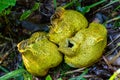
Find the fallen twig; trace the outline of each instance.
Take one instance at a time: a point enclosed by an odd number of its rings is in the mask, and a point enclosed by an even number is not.
[[[10,53],[10,51],[14,49],[16,46],[16,44],[13,44],[12,48],[9,49],[3,56],[0,60],[0,64],[5,60]]]
[[[116,55],[111,59],[109,63],[113,64],[112,63],[120,56],[120,50],[117,55]]]
[[[118,37],[111,41],[107,46],[109,46],[114,42],[120,38],[120,35],[118,35]]]
[[[7,37],[4,37],[0,32],[0,38],[2,38],[8,41],[12,41],[12,39]]]
[[[109,67],[111,70],[112,67],[110,63],[106,58],[104,55],[103,58],[105,62]]]
[[[85,69],[86,68],[79,68],[81,69],[77,69],[75,70],[69,71],[63,74],[70,74],[74,73],[79,72]]]

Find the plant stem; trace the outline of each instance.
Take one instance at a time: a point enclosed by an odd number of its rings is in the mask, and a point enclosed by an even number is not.
[[[89,6],[89,8],[92,8],[106,1],[107,0],[103,0],[101,1],[100,1]]]
[[[8,73],[7,74],[2,76],[1,78],[0,76],[0,80],[9,80],[7,79],[12,78],[24,73],[25,72],[27,71],[24,69],[19,69]]]
[[[77,1],[78,0],[71,0],[73,1],[63,6],[63,8],[65,8],[72,5],[73,3]]]
[[[53,0],[55,9],[57,8],[57,1],[55,0]]]
[[[10,72],[8,70],[1,66],[0,65],[0,69],[6,73]]]

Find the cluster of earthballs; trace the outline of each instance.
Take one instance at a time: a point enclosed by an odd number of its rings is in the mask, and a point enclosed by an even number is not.
[[[80,13],[76,11],[72,10],[65,10],[64,8],[60,7],[59,7],[52,16],[51,19],[51,23],[50,30],[48,33],[44,32],[36,32],[28,39],[22,41],[17,45],[18,47],[19,52],[22,53],[22,58],[26,68],[30,73],[36,76],[45,76],[50,68],[51,68],[55,67],[61,63],[63,59],[63,55],[64,55],[65,63],[72,67],[79,68],[83,67],[87,67],[91,65],[97,61],[101,56],[107,43],[107,32],[105,27],[101,24],[93,22],[88,25],[88,22],[86,18]]]

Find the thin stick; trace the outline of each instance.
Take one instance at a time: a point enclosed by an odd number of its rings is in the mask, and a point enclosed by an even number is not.
[[[114,42],[120,38],[120,34],[119,36],[110,42],[107,46],[109,46]]]
[[[66,72],[65,74],[69,74],[77,72],[79,72],[85,69],[86,68],[81,68],[79,69],[78,69]]]
[[[13,44],[13,47],[6,52],[3,56],[0,61],[0,64],[3,62],[10,53],[10,51],[14,49],[16,46],[17,45]]]
[[[110,63],[116,62],[114,61],[120,56],[120,52],[119,50],[118,54],[113,57],[111,61],[110,59]]]
[[[7,37],[4,37],[0,32],[0,38],[2,38],[8,41],[12,41],[12,39]]]
[[[120,16],[118,16],[114,18],[107,21],[106,23],[109,23],[116,20],[120,19]]]
[[[119,46],[114,47],[113,49],[106,53],[105,57],[106,57],[113,53]]]
[[[110,63],[105,57],[104,55],[103,58],[106,63],[109,67],[109,68],[113,68],[112,67]]]

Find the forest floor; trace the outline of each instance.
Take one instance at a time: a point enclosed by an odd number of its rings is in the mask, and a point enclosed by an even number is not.
[[[73,68],[69,67],[66,63],[63,62],[58,66],[49,70],[48,74],[44,77],[36,77],[30,74],[31,73],[21,74],[16,76],[14,72],[13,71],[17,70],[20,69],[25,69],[21,56],[17,48],[17,44],[21,41],[26,39],[30,37],[32,33],[36,32],[37,31],[46,30],[45,26],[49,26],[50,24],[50,17],[54,14],[55,10],[56,7],[65,5],[72,2],[72,0],[17,0],[15,6],[11,7],[10,6],[7,10],[10,8],[10,13],[5,15],[0,15],[0,75],[1,77],[11,72],[13,76],[7,76],[10,78],[7,80],[69,80],[107,80],[112,76],[114,72],[118,70],[120,66],[120,42],[120,1],[118,0],[108,0],[110,1],[104,0],[73,0],[74,2],[69,6],[65,9],[70,9],[78,11],[84,14],[84,15],[90,23],[94,20],[99,20],[100,23],[104,24],[106,28],[108,33],[107,38],[107,46],[101,58],[98,62],[91,66],[85,69],[81,69]],[[40,3],[40,4],[39,8],[33,11],[30,9],[32,9],[34,4],[36,3]],[[27,13],[22,17],[20,16],[24,13],[29,10],[31,10],[31,13]],[[98,5],[95,4],[99,2],[100,1],[106,1]],[[116,79],[120,78],[120,75],[116,75]],[[84,10],[85,7],[88,10]],[[92,5],[93,7],[90,6]],[[19,19],[21,18],[22,20]]]

